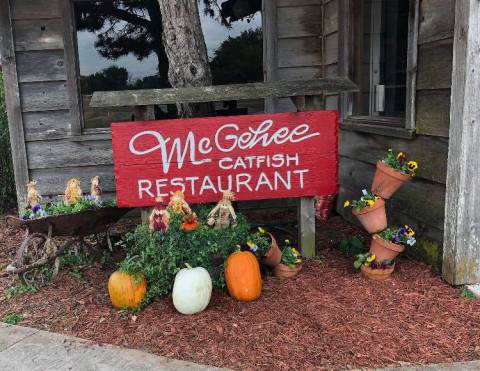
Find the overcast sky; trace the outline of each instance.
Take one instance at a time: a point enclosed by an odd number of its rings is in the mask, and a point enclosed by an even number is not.
[[[90,75],[112,65],[127,68],[133,79],[141,78],[147,76],[157,73],[157,59],[154,54],[140,62],[134,56],[130,55],[114,60],[108,60],[101,57],[94,47],[94,43],[96,38],[94,34],[83,31],[77,33],[78,39],[78,47],[80,62],[80,71],[81,75]],[[217,20],[205,15],[201,11],[201,21],[209,56],[211,58],[218,47],[228,36],[236,37],[242,32],[248,29],[255,29],[261,26],[261,15],[259,11],[249,24],[247,21],[238,21],[233,23],[231,30],[220,24]]]

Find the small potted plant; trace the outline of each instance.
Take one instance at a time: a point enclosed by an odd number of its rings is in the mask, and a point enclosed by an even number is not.
[[[394,260],[399,254],[405,250],[406,246],[414,246],[416,242],[414,235],[416,233],[407,225],[401,228],[395,227],[390,227],[379,233],[374,235],[372,238],[370,249],[370,253],[374,254],[379,261],[390,260]]]
[[[357,259],[355,260],[354,265],[355,269],[360,269],[363,275],[371,280],[382,281],[390,277],[393,272],[395,267],[395,263],[391,260],[387,260],[379,261],[375,255],[370,252],[365,253],[357,255]]]
[[[375,194],[364,189],[362,192],[362,196],[360,199],[351,201],[347,200],[344,204],[344,208],[348,207],[352,207],[352,212],[358,219],[365,229],[371,234],[384,230],[387,226],[387,220],[384,200]]]
[[[388,199],[394,194],[403,183],[410,180],[415,174],[418,168],[418,163],[415,161],[409,161],[403,152],[395,154],[392,149],[389,149],[383,159],[377,162],[375,174],[371,190],[383,198]]]
[[[252,235],[247,243],[247,244],[251,251],[261,258],[261,262],[266,265],[272,268],[276,266],[280,263],[282,254],[279,248],[276,240],[274,236],[266,231],[263,227],[258,227],[258,232]]]
[[[281,263],[277,265],[274,269],[274,273],[276,277],[283,278],[289,278],[297,275],[301,271],[302,267],[302,260],[300,254],[296,248],[291,246],[289,240],[285,240],[285,246],[282,252],[281,259]]]

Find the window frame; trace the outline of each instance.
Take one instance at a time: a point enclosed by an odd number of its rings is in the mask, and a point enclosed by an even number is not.
[[[72,137],[78,137],[77,141],[87,140],[90,136],[110,138],[111,132],[110,127],[92,128],[85,128],[84,122],[83,103],[81,92],[79,57],[78,53],[77,32],[75,22],[74,8],[73,4],[77,2],[88,2],[93,0],[63,0],[61,6],[62,15],[64,20],[63,29],[64,49],[67,73],[67,87],[70,100],[71,125],[70,132]],[[274,26],[276,19],[267,19],[263,14],[268,14],[272,17],[276,16],[275,1],[268,1],[262,0],[262,18],[263,40],[263,54],[264,82],[274,78],[276,72],[270,68],[268,62],[273,60],[276,50],[272,48],[267,49],[266,44],[273,39],[276,29]],[[265,99],[265,112],[271,108],[271,103],[267,103],[267,99]],[[265,29],[269,30],[267,35]],[[88,138],[81,138],[86,135]]]
[[[370,131],[378,133],[383,128],[386,135],[398,136],[399,128],[409,132],[413,135],[416,125],[415,114],[416,87],[417,71],[418,45],[419,11],[419,0],[409,0],[408,44],[407,51],[406,111],[404,119],[374,116],[356,116],[352,114],[353,110],[354,98],[353,93],[342,93],[340,100],[340,120],[343,126],[347,126],[354,131],[357,125],[361,131],[368,131],[367,126],[373,127],[378,125],[378,128]],[[354,27],[353,0],[340,0],[339,7],[339,75],[348,77],[353,80],[354,44],[355,40],[354,35]]]

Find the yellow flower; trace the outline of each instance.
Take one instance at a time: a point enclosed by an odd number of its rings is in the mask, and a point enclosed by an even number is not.
[[[288,246],[290,243],[291,242],[287,239],[285,239],[285,242]]]
[[[405,230],[406,230],[405,234],[410,237],[415,235],[415,233],[412,228],[407,225],[405,225]]]
[[[397,159],[399,160],[405,156],[403,152],[399,152],[397,155]]]
[[[409,170],[414,171],[418,169],[418,163],[415,161],[409,161],[407,165]]]
[[[252,248],[256,246],[254,242],[250,240],[246,242],[248,243],[247,244],[249,248]]]
[[[258,231],[263,234],[267,232],[266,231],[264,228],[260,227],[258,227]]]
[[[373,207],[375,203],[375,201],[373,200],[367,200],[367,205],[372,208],[373,208]]]
[[[381,198],[377,195],[375,195],[374,198],[375,201],[379,200]]]
[[[345,208],[350,206],[350,201],[348,200],[347,199],[344,203],[343,207]]]
[[[297,259],[295,262],[295,264],[300,264],[302,261],[302,259]]]
[[[299,255],[300,254],[296,248],[292,247],[291,250],[293,253]]]
[[[369,263],[373,262],[376,258],[376,256],[374,255],[369,255],[371,256],[367,257],[366,261]]]

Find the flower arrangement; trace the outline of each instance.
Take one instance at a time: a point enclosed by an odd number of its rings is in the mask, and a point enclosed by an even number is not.
[[[260,257],[265,256],[271,248],[271,243],[270,238],[265,229],[261,227],[258,227],[258,231],[250,236],[250,238],[247,242],[247,245],[252,252],[256,255]]]
[[[301,256],[299,252],[295,247],[291,246],[290,242],[289,240],[285,240],[285,246],[282,251],[282,256],[281,263],[282,263],[292,268],[294,268],[303,262],[301,258]]]
[[[370,192],[363,188],[362,192],[362,196],[360,199],[351,201],[347,199],[344,203],[344,208],[351,207],[359,211],[367,207],[373,208],[376,202],[381,198],[374,193],[370,191]]]
[[[403,152],[399,152],[395,154],[392,149],[388,149],[387,153],[385,155],[382,160],[384,164],[391,168],[399,171],[404,174],[414,176],[418,168],[418,162],[411,160],[409,161],[406,156]]]
[[[394,262],[392,260],[388,260],[388,259],[381,262],[376,261],[376,256],[370,252],[369,252],[362,254],[358,254],[355,261],[354,262],[354,266],[356,270],[360,269],[362,265],[366,267],[368,267],[372,269],[382,269],[384,270],[393,266]]]
[[[383,239],[390,242],[406,246],[413,246],[416,244],[415,233],[413,229],[407,225],[403,227],[390,227],[379,233],[379,236]]]

